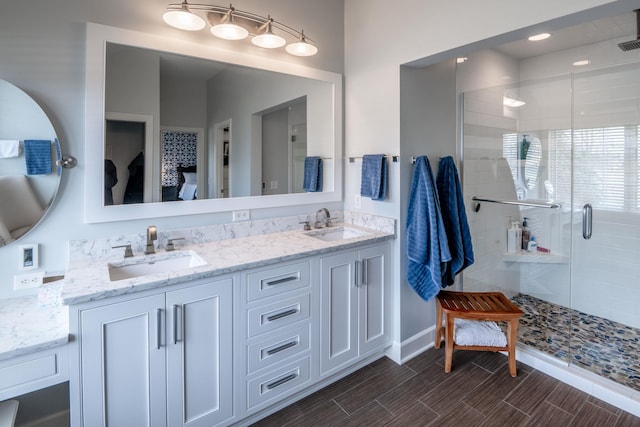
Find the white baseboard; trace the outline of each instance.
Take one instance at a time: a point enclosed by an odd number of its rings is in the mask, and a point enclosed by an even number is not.
[[[386,355],[395,362],[399,364],[403,364],[425,351],[434,346],[435,334],[435,325],[401,342],[401,343],[395,341],[387,351]]]

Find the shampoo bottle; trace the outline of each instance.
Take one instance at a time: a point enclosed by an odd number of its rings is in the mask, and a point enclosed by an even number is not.
[[[528,244],[530,240],[530,231],[528,227],[528,218],[524,217],[523,220],[521,238],[521,249],[524,250],[528,250]]]
[[[513,254],[517,253],[520,247],[522,238],[521,236],[522,230],[521,230],[518,222],[511,222],[511,227],[507,231],[507,252]]]

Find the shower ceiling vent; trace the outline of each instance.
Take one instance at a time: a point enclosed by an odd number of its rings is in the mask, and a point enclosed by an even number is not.
[[[640,10],[635,10],[636,16],[636,24],[637,38],[634,40],[619,43],[618,46],[622,51],[628,51],[638,49],[640,48]]]

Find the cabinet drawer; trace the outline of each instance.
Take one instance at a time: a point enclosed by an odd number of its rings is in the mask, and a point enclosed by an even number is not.
[[[309,285],[310,270],[309,261],[303,261],[250,273],[247,276],[247,300],[251,301],[277,294],[304,287]]]
[[[248,410],[270,401],[284,397],[284,395],[292,393],[301,385],[309,381],[310,377],[310,365],[309,356],[302,359],[249,381],[247,384],[247,398]]]
[[[60,383],[68,380],[68,362],[66,359],[67,349],[64,345],[53,350],[46,350],[36,353],[5,360],[0,363],[0,401],[52,385]]]
[[[266,305],[262,305],[248,310],[248,337],[252,337],[265,332],[270,331],[301,320],[309,318],[310,310],[310,295],[307,293]]]
[[[285,332],[268,333],[263,337],[259,337],[259,340],[247,346],[247,373],[251,373],[280,361],[309,350],[310,346],[310,324],[307,320],[299,325],[287,328]]]

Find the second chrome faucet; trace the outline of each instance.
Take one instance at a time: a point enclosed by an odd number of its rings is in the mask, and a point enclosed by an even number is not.
[[[155,250],[154,241],[157,240],[157,230],[156,226],[150,226],[147,228],[146,237],[146,245],[144,253],[145,254],[147,255],[155,253]]]

